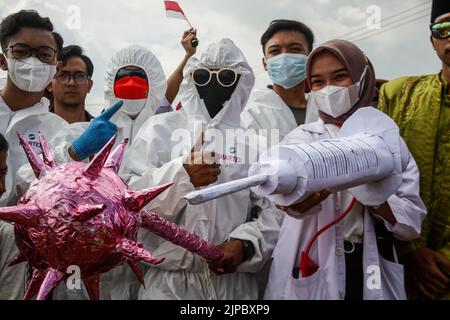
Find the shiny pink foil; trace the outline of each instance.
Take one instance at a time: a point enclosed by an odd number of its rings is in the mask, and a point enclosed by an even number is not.
[[[141,191],[130,191],[125,183],[117,174],[123,157],[127,141],[123,142],[115,151],[111,153],[115,140],[115,136],[92,161],[89,165],[82,163],[69,163],[57,167],[44,139],[40,136],[43,153],[43,159],[36,155],[31,147],[21,140],[37,178],[16,207],[0,208],[0,219],[15,223],[16,240],[20,253],[11,264],[16,264],[27,261],[34,270],[24,299],[46,299],[57,285],[71,275],[67,273],[70,266],[78,266],[91,299],[99,299],[99,274],[107,272],[126,262],[136,274],[140,281],[144,280],[137,261],[143,261],[155,265],[163,261],[154,257],[136,240],[139,227],[143,227],[172,242],[200,255],[209,261],[216,261],[222,258],[222,253],[213,245],[165,220],[154,213],[149,213],[142,210],[151,201],[171,186],[170,184]]]
[[[159,236],[190,251],[199,255],[208,261],[215,262],[223,258],[223,253],[212,244],[202,239],[196,235],[188,232],[177,225],[166,220],[154,213],[150,212],[142,212],[142,220],[141,227],[145,228]]]

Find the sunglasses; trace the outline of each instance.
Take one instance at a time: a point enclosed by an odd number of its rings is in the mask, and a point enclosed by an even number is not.
[[[148,80],[147,76],[144,70],[140,69],[132,70],[124,69],[120,69],[117,73],[115,78],[115,82],[116,81],[128,76],[135,76],[141,78],[145,80]]]
[[[237,81],[241,73],[235,70],[228,68],[223,68],[219,70],[215,71],[210,70],[206,68],[199,68],[191,71],[191,76],[195,84],[199,86],[205,86],[210,83],[213,74],[216,74],[218,82],[221,86],[226,87],[230,87],[234,85]]]
[[[430,29],[433,37],[437,39],[445,39],[449,37],[450,37],[450,21],[444,21],[442,22],[434,23],[430,25]]]

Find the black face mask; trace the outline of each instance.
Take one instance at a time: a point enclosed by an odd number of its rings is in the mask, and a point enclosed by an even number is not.
[[[233,86],[229,87],[223,87],[217,80],[217,75],[213,73],[211,80],[208,84],[204,86],[200,86],[196,85],[197,90],[201,99],[203,100],[205,104],[211,119],[215,118],[216,116],[223,108],[224,103],[231,99],[232,94],[235,90],[240,79],[240,75]]]

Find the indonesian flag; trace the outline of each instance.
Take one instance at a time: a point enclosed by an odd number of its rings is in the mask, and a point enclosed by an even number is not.
[[[173,1],[164,1],[166,10],[166,13],[167,17],[180,19],[184,20],[188,20],[187,19],[183,11],[177,2]]]

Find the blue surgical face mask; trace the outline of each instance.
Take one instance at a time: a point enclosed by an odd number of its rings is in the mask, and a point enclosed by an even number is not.
[[[306,79],[306,65],[308,57],[302,54],[298,54],[284,53],[271,58],[267,60],[267,65],[269,76],[274,83],[286,89],[290,89],[294,87]]]

